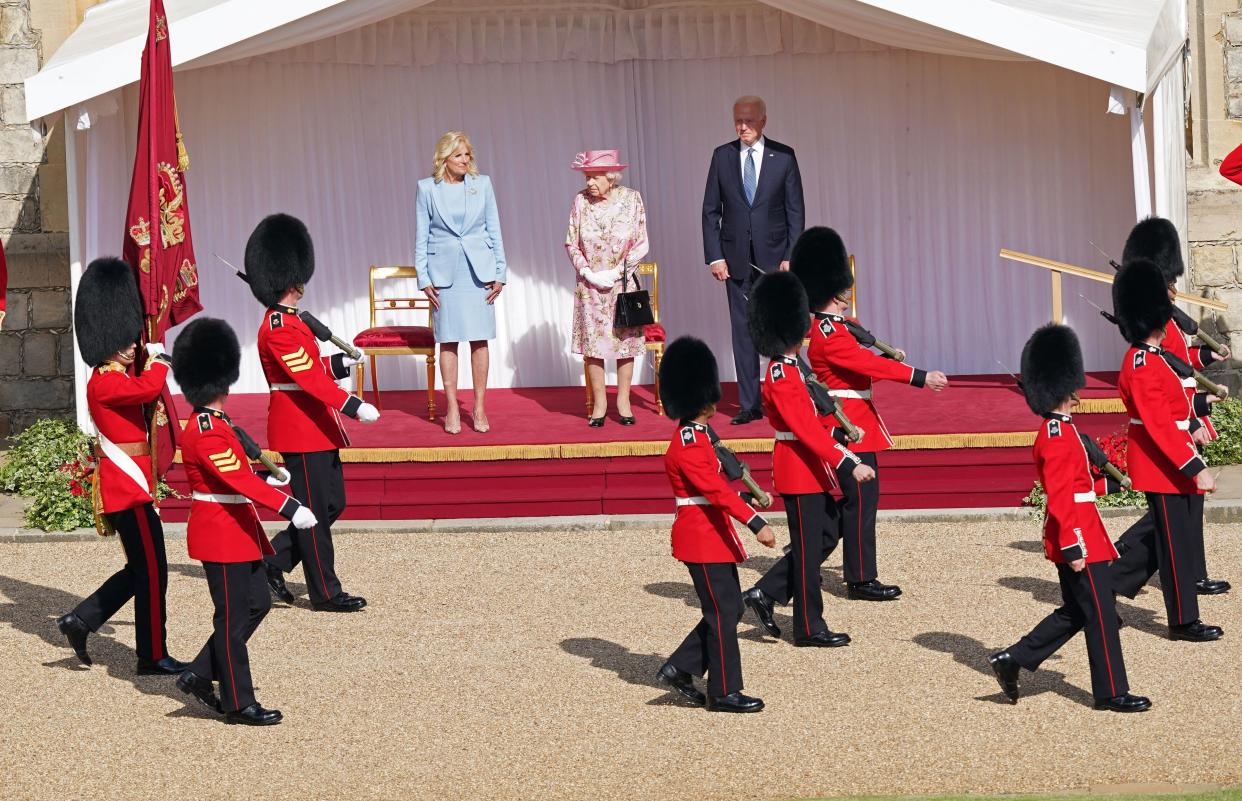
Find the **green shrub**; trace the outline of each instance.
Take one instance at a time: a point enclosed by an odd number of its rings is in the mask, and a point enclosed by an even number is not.
[[[10,438],[11,446],[6,463],[0,469],[0,489],[34,499],[25,514],[26,525],[46,530],[66,530],[94,526],[90,478],[94,469],[93,438],[80,431],[73,422],[57,419],[45,419],[37,422],[23,433]]]
[[[1203,455],[1209,465],[1217,466],[1242,463],[1242,400],[1231,398],[1215,404],[1209,417],[1220,437],[1202,448]]]

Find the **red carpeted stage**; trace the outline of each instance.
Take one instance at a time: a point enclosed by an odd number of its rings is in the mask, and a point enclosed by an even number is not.
[[[621,426],[612,413],[603,429],[588,428],[582,387],[488,390],[489,433],[475,433],[466,414],[460,435],[445,434],[441,422],[426,419],[426,392],[384,392],[381,421],[371,426],[346,421],[352,445],[342,451],[349,503],[345,519],[397,519],[667,513],[673,509],[661,458],[676,424],[658,415],[650,386],[634,388],[635,426]],[[897,446],[881,456],[882,508],[937,508],[1018,506],[1035,479],[1028,451],[1037,425],[1010,376],[981,375],[952,378],[950,388],[941,394],[887,382],[876,384],[875,399]],[[734,427],[727,422],[737,411],[734,385],[729,384],[713,427],[748,461],[761,484],[770,488],[771,427],[764,421]],[[1093,435],[1112,433],[1126,422],[1115,389],[1116,373],[1091,374],[1078,420],[1083,430]],[[227,409],[234,420],[263,444],[266,439],[267,394],[233,396]],[[184,520],[189,501],[167,499],[162,506],[166,521]],[[169,478],[178,491],[186,490],[180,467]],[[183,417],[189,412],[180,396],[177,409]],[[443,410],[443,395],[437,393],[437,408]]]

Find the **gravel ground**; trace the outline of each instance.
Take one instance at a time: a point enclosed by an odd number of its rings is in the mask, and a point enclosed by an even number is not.
[[[26,798],[367,799],[770,799],[825,795],[1073,790],[1129,782],[1242,784],[1242,658],[1241,592],[1203,600],[1204,618],[1227,628],[1226,640],[1205,645],[1169,642],[1159,593],[1150,589],[1119,608],[1127,624],[1121,635],[1133,689],[1154,699],[1152,712],[1127,716],[1092,711],[1085,649],[1079,637],[1035,675],[1024,675],[1025,696],[1017,707],[1003,703],[985,659],[1036,623],[1058,596],[1054,569],[1041,558],[1035,522],[881,525],[882,578],[904,585],[904,598],[886,605],[844,601],[837,555],[826,571],[828,623],[855,639],[847,649],[799,649],[761,636],[748,615],[740,628],[747,690],[769,705],[758,715],[724,716],[682,706],[651,682],[662,660],[698,618],[689,577],[667,554],[667,530],[488,534],[342,534],[337,554],[347,588],[372,602],[362,615],[332,615],[276,605],[251,644],[259,701],[285,712],[284,724],[266,729],[227,726],[188,703],[167,678],[135,678],[131,607],[90,640],[95,667],[79,667],[52,622],[120,564],[115,541],[0,545],[0,683],[8,699],[0,726],[0,798]],[[210,604],[201,570],[171,541],[170,650],[188,660],[210,631]],[[1212,574],[1242,582],[1241,525],[1212,527],[1208,543]],[[773,561],[756,543],[741,576],[745,588]],[[1107,520],[1116,535],[1129,521]]]

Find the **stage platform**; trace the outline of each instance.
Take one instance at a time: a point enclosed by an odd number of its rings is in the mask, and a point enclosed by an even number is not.
[[[673,509],[661,459],[676,425],[658,414],[650,385],[634,388],[635,426],[621,426],[612,412],[603,428],[587,427],[584,389],[576,387],[488,390],[489,433],[474,432],[467,412],[460,435],[446,434],[441,422],[426,419],[426,392],[400,391],[383,393],[381,422],[368,426],[346,420],[351,445],[342,451],[349,504],[345,519],[403,519],[664,513]],[[1035,479],[1029,451],[1037,424],[1010,376],[977,375],[951,378],[951,387],[941,394],[886,382],[877,384],[874,396],[897,447],[880,457],[884,508],[944,508],[1018,506]],[[745,457],[762,486],[771,487],[772,430],[765,419],[741,427],[728,424],[737,409],[735,384],[725,384],[725,398],[713,423],[719,435]],[[1122,428],[1126,418],[1116,395],[1116,373],[1091,374],[1078,419],[1083,430],[1095,436]],[[227,411],[262,444],[266,441],[267,394],[232,396]],[[188,500],[169,499],[162,505],[165,520],[182,521],[188,512]],[[179,466],[169,475],[172,487],[185,492],[184,476]],[[177,397],[178,411],[184,419],[189,408]],[[443,395],[437,392],[437,408],[443,410]]]

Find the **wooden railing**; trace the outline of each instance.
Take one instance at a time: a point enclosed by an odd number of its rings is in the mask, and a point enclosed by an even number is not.
[[[998,255],[1003,258],[1045,268],[1051,272],[1051,302],[1052,312],[1051,321],[1057,323],[1063,322],[1062,274],[1066,274],[1111,285],[1114,280],[1114,275],[1003,248]],[[1179,292],[1175,294],[1177,300],[1218,311],[1227,311],[1228,305],[1220,301],[1186,294]]]

